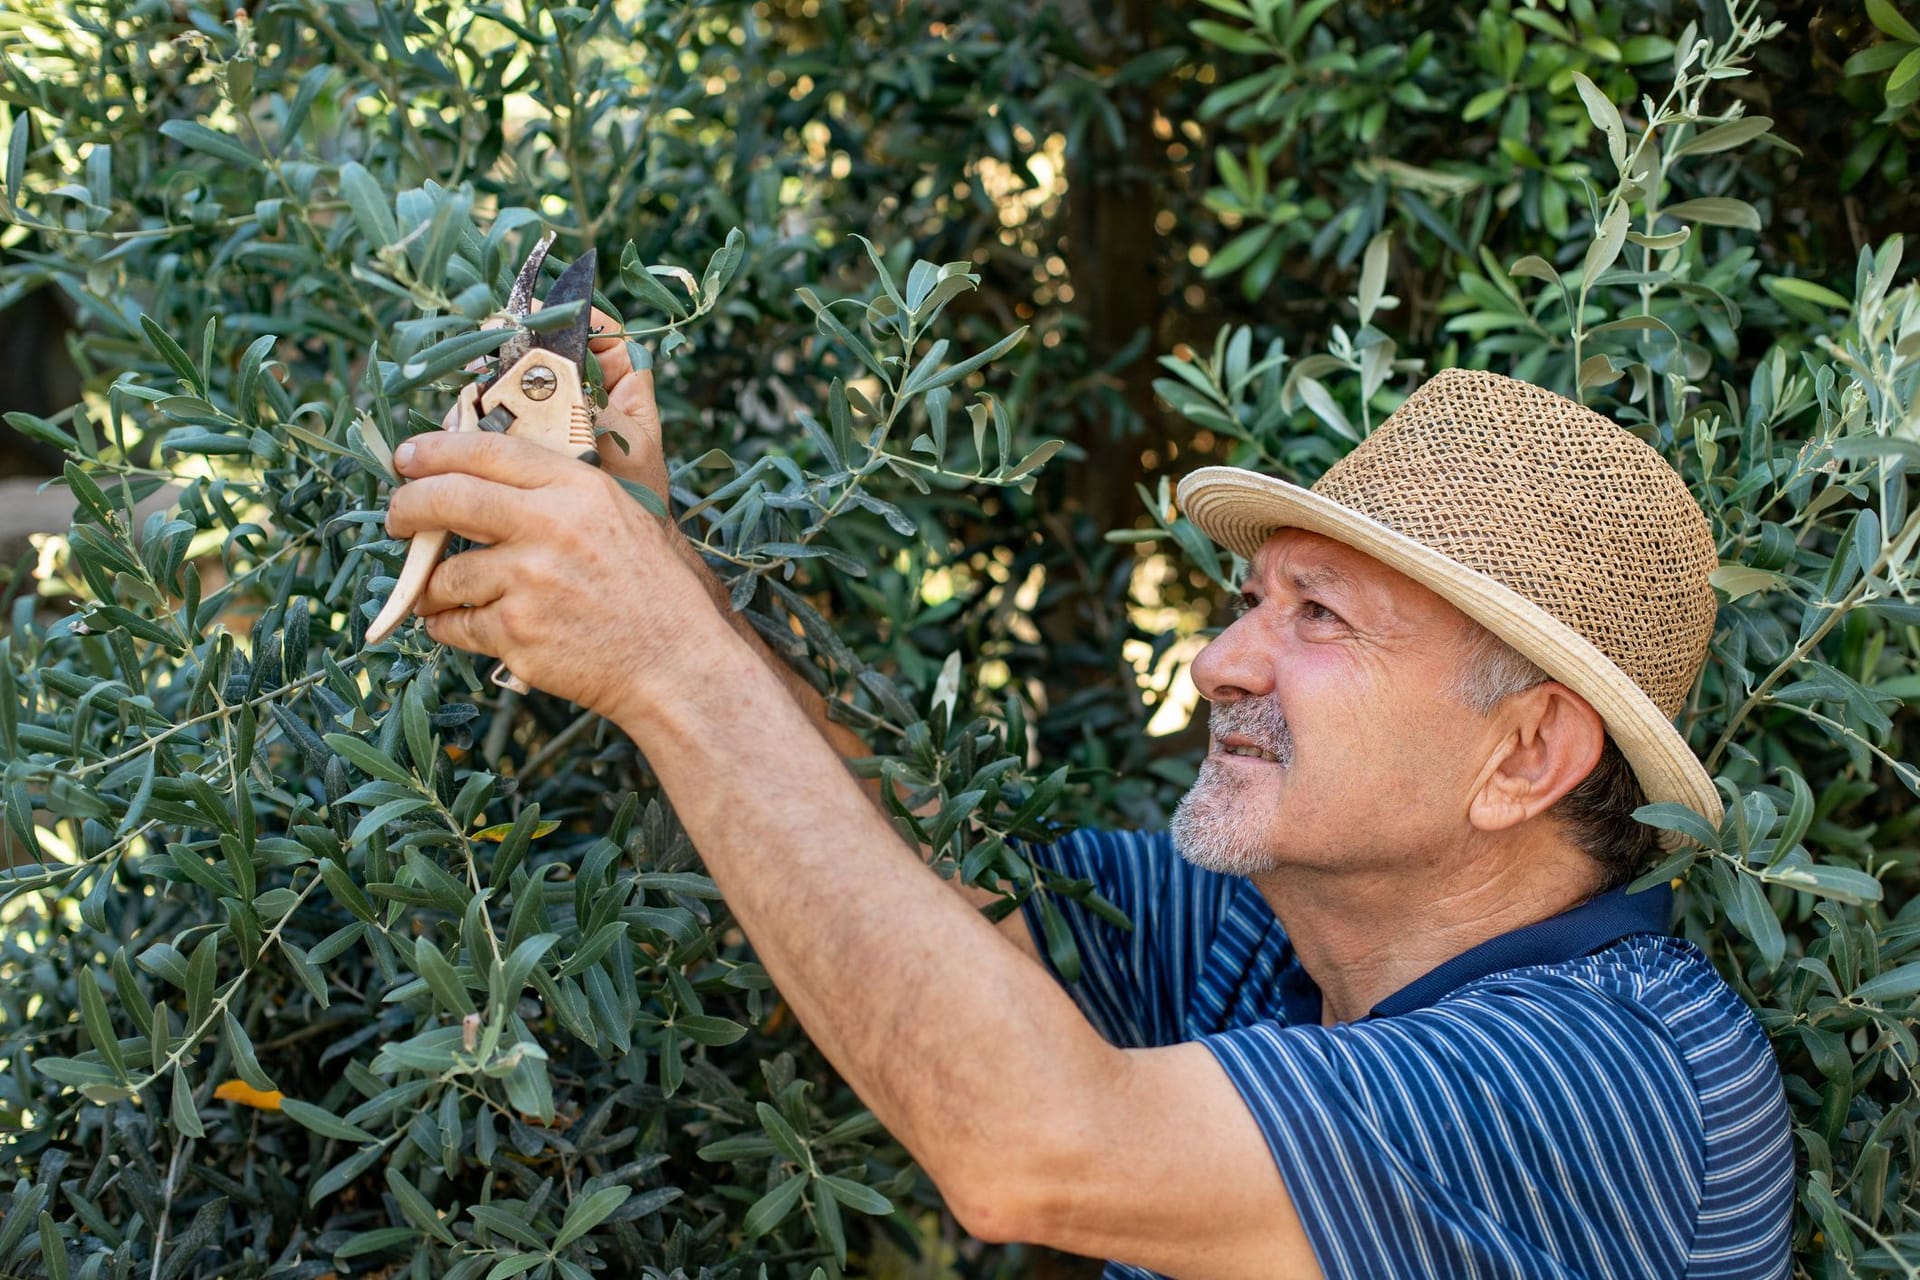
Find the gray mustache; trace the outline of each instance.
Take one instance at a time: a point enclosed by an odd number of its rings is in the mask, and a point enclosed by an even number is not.
[[[1244,737],[1260,748],[1273,754],[1282,766],[1290,765],[1293,757],[1294,745],[1289,725],[1278,705],[1269,698],[1242,698],[1232,702],[1210,704],[1208,729],[1216,740],[1232,734]]]

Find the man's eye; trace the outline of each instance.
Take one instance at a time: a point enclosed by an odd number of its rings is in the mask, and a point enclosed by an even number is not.
[[[1312,600],[1304,600],[1301,606],[1301,612],[1303,617],[1310,621],[1321,622],[1332,622],[1337,623],[1341,621],[1339,616],[1320,602]]]
[[[1248,593],[1242,592],[1231,599],[1230,606],[1233,616],[1237,618],[1257,607],[1260,602],[1258,597]]]

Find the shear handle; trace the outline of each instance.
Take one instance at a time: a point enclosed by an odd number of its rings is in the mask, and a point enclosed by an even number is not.
[[[506,419],[507,433],[590,463],[599,463],[579,365],[555,352],[536,347],[523,354],[482,392],[470,384],[449,414],[448,430],[474,430]],[[368,643],[383,641],[411,614],[451,537],[447,531],[424,531],[414,537],[395,588],[368,631]],[[493,672],[493,683],[525,694],[529,686],[502,665]]]
[[[413,611],[433,570],[449,545],[450,533],[444,529],[420,532],[413,538],[394,589],[367,631],[367,644],[377,644],[389,637]],[[449,431],[478,430],[478,389],[470,383],[460,394],[443,421],[442,428]]]
[[[535,347],[525,353],[479,395],[479,413],[493,419],[502,412],[511,420],[506,433],[569,456],[597,464],[598,454],[578,363],[553,351]]]

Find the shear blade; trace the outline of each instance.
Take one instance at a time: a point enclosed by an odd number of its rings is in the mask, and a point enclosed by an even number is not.
[[[551,287],[544,300],[544,307],[553,308],[576,302],[583,303],[574,318],[562,327],[530,335],[531,347],[548,351],[572,361],[577,367],[584,364],[590,327],[590,308],[597,262],[597,251],[589,247],[565,269]]]
[[[519,323],[532,312],[533,292],[556,233],[548,230],[535,245],[526,258],[509,291],[506,312],[513,319],[515,331],[499,350],[499,367],[503,369],[518,361],[532,346],[532,335]]]

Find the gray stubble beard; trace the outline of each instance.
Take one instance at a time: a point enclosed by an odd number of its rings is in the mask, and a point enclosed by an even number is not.
[[[1209,751],[1194,784],[1180,802],[1168,826],[1174,845],[1183,858],[1206,871],[1246,877],[1275,871],[1279,860],[1261,823],[1248,820],[1255,782],[1236,776]],[[1291,768],[1295,746],[1285,716],[1270,698],[1261,697],[1212,704],[1208,717],[1212,742],[1233,734],[1241,735],[1277,757],[1280,769]]]

